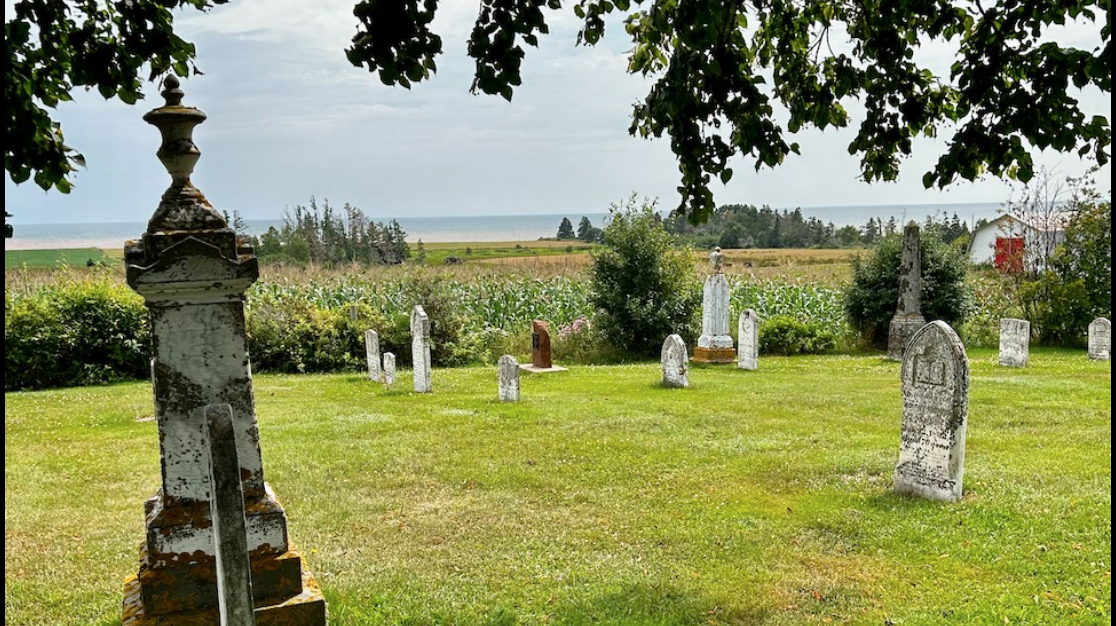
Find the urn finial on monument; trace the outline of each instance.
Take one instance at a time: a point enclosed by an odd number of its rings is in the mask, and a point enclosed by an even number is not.
[[[714,273],[719,274],[723,274],[724,255],[720,247],[716,247],[710,255],[710,260],[712,264]]]

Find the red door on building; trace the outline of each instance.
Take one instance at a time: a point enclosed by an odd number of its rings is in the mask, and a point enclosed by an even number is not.
[[[1007,273],[1021,273],[1024,268],[1024,263],[1025,247],[1023,238],[998,237],[995,246],[995,266],[1001,271]]]

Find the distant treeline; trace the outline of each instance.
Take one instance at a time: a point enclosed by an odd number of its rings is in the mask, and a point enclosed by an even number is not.
[[[871,247],[883,237],[899,233],[903,226],[894,216],[886,220],[872,217],[863,227],[849,225],[838,228],[832,222],[826,223],[814,217],[805,217],[800,209],[779,211],[768,206],[760,207],[733,204],[720,206],[706,224],[692,226],[684,216],[672,216],[661,220],[665,227],[681,244],[702,248],[720,247],[726,249],[763,248],[784,248],[795,249],[826,248],[830,249]],[[967,246],[971,236],[970,227],[955,213],[951,216],[944,213],[938,216],[930,216],[921,225],[928,236],[938,236],[946,243],[960,247]],[[574,233],[571,220],[564,218],[558,232],[558,240],[580,240],[592,243],[599,240],[601,231],[593,226],[588,219],[583,217],[578,231]],[[988,221],[982,220],[975,226],[980,227]]]
[[[397,221],[372,223],[359,208],[347,203],[337,212],[326,199],[320,208],[312,197],[308,206],[297,205],[292,209],[284,211],[282,229],[271,227],[262,236],[252,238],[255,249],[262,261],[284,261],[302,264],[311,263],[326,265],[353,263],[369,265],[398,265],[411,258],[411,251],[405,240],[406,234]]]

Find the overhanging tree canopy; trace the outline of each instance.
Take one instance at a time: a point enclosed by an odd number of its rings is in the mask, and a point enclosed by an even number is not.
[[[709,182],[731,180],[730,157],[748,155],[757,169],[777,166],[800,148],[789,137],[804,128],[846,127],[854,122],[847,108],[856,99],[866,111],[848,151],[859,158],[866,181],[897,179],[901,160],[911,154],[916,136],[932,136],[948,126],[953,135],[933,170],[924,174],[924,185],[945,187],[959,179],[974,180],[985,174],[1029,180],[1035,174],[1031,150],[1048,148],[1109,161],[1110,125],[1106,116],[1088,116],[1070,88],[1092,88],[1111,94],[1111,0],[573,0],[566,3],[583,22],[576,43],[593,46],[603,38],[608,14],[626,12],[625,29],[632,42],[628,70],[657,79],[646,98],[634,106],[631,133],[643,137],[669,137],[681,171],[680,208],[694,222],[706,219],[714,205]],[[9,61],[5,95],[9,111],[5,169],[16,183],[32,178],[42,187],[69,190],[68,175],[80,157],[64,145],[60,130],[47,113],[75,87],[96,87],[106,98],[117,97],[130,103],[140,97],[138,76],[146,61],[152,78],[172,69],[184,74],[194,54],[193,46],[174,35],[170,7],[192,6],[201,9],[226,0],[20,0],[5,30]],[[443,40],[431,30],[438,0],[359,0],[354,7],[359,29],[346,53],[351,63],[377,73],[384,84],[408,87],[433,75]],[[562,0],[482,0],[467,51],[477,64],[472,90],[511,99],[522,82],[521,68],[526,49],[548,32],[547,12],[564,9]],[[1099,44],[1091,51],[1062,45],[1051,39],[1058,27],[1072,21],[1096,26]],[[957,50],[948,75],[936,73],[917,58],[920,47],[939,42]]]

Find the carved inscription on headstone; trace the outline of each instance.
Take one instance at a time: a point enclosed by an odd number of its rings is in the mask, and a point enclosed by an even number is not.
[[[671,335],[665,342],[662,349],[661,360],[664,386],[674,388],[689,388],[688,371],[688,351],[683,339],[678,335]]]
[[[753,309],[747,309],[741,316],[739,320],[738,331],[739,344],[738,353],[738,364],[740,369],[753,371],[758,369],[759,359],[759,317]]]
[[[894,477],[896,491],[934,500],[952,502],[961,499],[968,411],[969,381],[969,367],[966,351],[955,331],[945,323],[938,321],[927,325],[915,335],[907,345],[902,364],[903,411],[899,460]]]
[[[553,368],[553,361],[550,330],[549,323],[539,320],[533,323],[532,334],[532,366],[539,369],[549,369]]]
[[[368,330],[365,335],[366,345],[366,355],[369,379],[376,382],[382,381],[383,375],[381,366],[380,347],[380,343],[378,333],[374,330]]]
[[[1089,358],[1093,360],[1103,361],[1107,361],[1111,359],[1111,323],[1109,319],[1105,318],[1099,318],[1092,323],[1089,328]]]
[[[500,358],[498,365],[499,375],[499,397],[501,402],[519,402],[521,394],[520,377],[520,371],[518,361],[512,356],[506,355]]]
[[[415,306],[411,314],[412,352],[414,379],[413,389],[417,393],[432,393],[431,343],[430,338],[430,321],[422,306]]]
[[[1001,366],[1023,368],[1027,367],[1029,360],[1029,352],[1031,325],[1029,321],[1016,319],[1002,319],[1001,324],[999,362]]]

